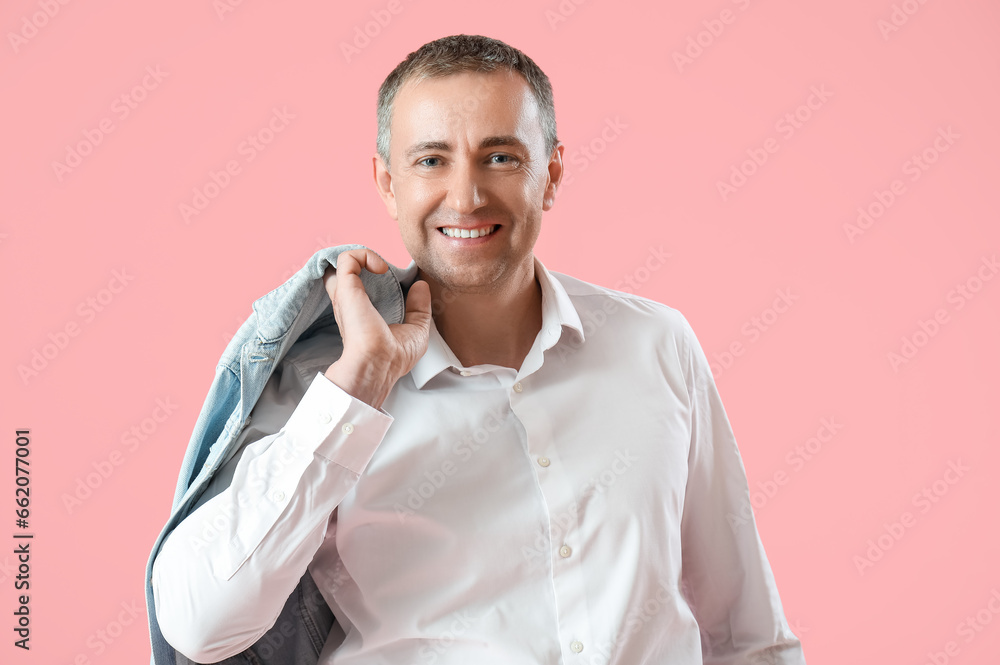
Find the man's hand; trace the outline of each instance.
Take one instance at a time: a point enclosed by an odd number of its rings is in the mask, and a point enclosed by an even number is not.
[[[325,372],[326,377],[346,392],[379,409],[397,380],[409,372],[427,349],[431,319],[431,298],[429,285],[423,280],[415,281],[407,293],[404,323],[387,325],[368,298],[360,278],[362,268],[380,274],[388,271],[388,265],[372,251],[365,249],[347,250],[339,255],[337,270],[329,266],[324,275],[324,285],[331,299],[335,316],[343,341],[343,354]]]

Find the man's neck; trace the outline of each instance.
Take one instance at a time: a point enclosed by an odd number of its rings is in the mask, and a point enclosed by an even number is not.
[[[448,298],[442,298],[443,286],[431,283],[432,303],[441,303],[432,309],[435,326],[451,350],[465,367],[483,364],[492,364],[519,370],[542,325],[542,297],[540,284],[532,262],[530,275],[526,275],[521,283],[499,292],[486,294],[480,293],[451,292]]]

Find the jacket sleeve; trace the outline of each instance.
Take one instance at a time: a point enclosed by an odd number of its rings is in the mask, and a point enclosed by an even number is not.
[[[751,512],[747,478],[735,438],[723,406],[707,360],[689,324],[684,320],[687,373],[689,389],[691,432],[688,466],[688,478],[681,524],[682,576],[691,607],[700,628],[704,665],[805,665],[800,642],[786,622],[775,581]]]
[[[278,431],[245,445],[240,455],[227,463],[231,477],[229,485],[196,507],[167,537],[153,564],[151,580],[157,621],[165,639],[177,650],[195,662],[217,662],[245,650],[273,626],[285,602],[323,542],[332,513],[359,478],[392,422],[392,416],[353,397],[318,372],[284,423]],[[252,416],[256,422],[259,410],[270,408],[272,415],[289,408],[289,395],[269,383]]]

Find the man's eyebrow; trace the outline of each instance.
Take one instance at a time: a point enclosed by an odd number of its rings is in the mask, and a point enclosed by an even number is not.
[[[448,143],[440,141],[425,141],[410,147],[405,153],[405,158],[410,158],[420,153],[427,151],[442,151],[447,152],[452,149]]]
[[[510,146],[524,148],[526,147],[520,139],[512,135],[502,135],[496,136],[488,137],[480,143],[480,148],[485,148],[503,146]]]
[[[442,141],[426,141],[414,145],[405,152],[405,157],[409,159],[416,155],[426,151],[434,151],[449,152],[453,149],[449,143]],[[485,138],[480,142],[479,149],[503,146],[509,146],[522,148],[526,148],[523,142],[514,135],[499,135]]]

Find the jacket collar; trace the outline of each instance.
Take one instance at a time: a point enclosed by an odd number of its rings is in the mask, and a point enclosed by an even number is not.
[[[563,326],[567,326],[577,332],[581,344],[584,339],[584,331],[580,317],[564,287],[544,266],[535,255],[534,260],[535,274],[542,290],[542,327],[520,370],[519,374],[526,375],[541,367],[541,354],[556,344],[563,331]],[[463,365],[448,346],[432,320],[427,351],[410,371],[417,389],[421,389],[431,379],[449,368],[464,369]],[[407,276],[410,280],[402,284],[405,291],[415,281],[416,265],[412,261],[410,266],[399,273]]]

